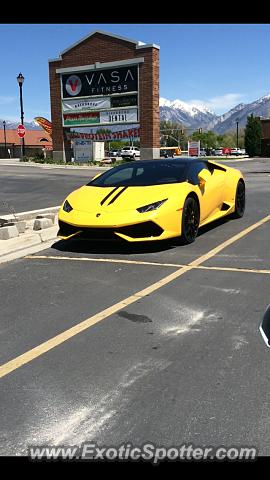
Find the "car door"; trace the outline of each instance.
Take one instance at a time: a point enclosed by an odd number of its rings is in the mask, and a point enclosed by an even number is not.
[[[201,221],[204,221],[208,217],[212,215],[221,208],[223,200],[224,173],[220,170],[213,169],[211,172],[206,162],[195,162],[190,168],[189,175],[189,181],[198,187],[196,188],[200,202],[201,217]],[[199,180],[198,175],[202,169],[208,170],[210,174],[204,186],[202,188],[199,184]]]

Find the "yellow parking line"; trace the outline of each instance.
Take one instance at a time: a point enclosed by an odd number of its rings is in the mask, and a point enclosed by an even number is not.
[[[189,265],[196,266],[200,265],[206,261],[210,258],[214,256],[219,252],[243,237],[257,228],[270,220],[270,215],[268,215],[262,219],[249,227],[248,227],[242,231],[232,237],[218,246],[211,250],[209,252],[190,263]]]
[[[249,269],[238,267],[228,267],[210,266],[198,266],[192,268],[199,269],[211,270],[220,271],[227,271],[241,273],[241,272],[246,273],[266,274],[270,274],[270,270],[264,269]]]
[[[191,270],[215,255],[222,250],[246,235],[263,224],[270,220],[270,214],[264,218],[221,244],[204,255],[195,260],[188,265],[180,268],[174,272],[155,283],[100,312],[79,323],[56,336],[4,364],[0,368],[0,377],[3,377],[8,374],[26,364],[78,334],[108,317],[125,307],[154,292]]]
[[[173,267],[182,268],[190,265],[191,264],[186,265],[182,264],[166,263],[152,262],[118,259],[99,258],[83,257],[54,256],[44,255],[29,255],[23,258],[28,259],[40,259],[57,260],[80,261],[115,263],[131,264],[140,265],[160,266],[165,267]],[[240,267],[233,267],[211,266],[203,266],[193,266],[192,269],[200,269],[222,271],[227,271],[248,273],[265,274],[270,274],[270,270],[264,269],[248,269]]]
[[[46,259],[59,260],[82,261],[96,262],[115,263],[131,264],[140,265],[149,265],[160,266],[175,267],[180,268],[178,267],[182,267],[185,265],[177,264],[152,262],[142,261],[131,260],[119,259],[103,258],[81,257],[56,256],[36,255],[29,255],[23,258],[28,259]]]
[[[115,313],[125,307],[131,304],[175,279],[187,271],[193,268],[187,266],[179,270],[148,287],[134,294],[104,310],[94,315],[54,337],[34,348],[28,351],[8,362],[4,364],[0,367],[0,378],[10,373],[25,364],[29,362],[76,335]]]

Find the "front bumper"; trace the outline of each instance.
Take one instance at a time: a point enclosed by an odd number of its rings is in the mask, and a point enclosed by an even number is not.
[[[181,216],[182,212],[167,210],[146,212],[142,214],[133,210],[128,210],[124,212],[111,212],[107,211],[95,212],[85,212],[74,210],[68,213],[61,208],[59,215],[59,227],[58,236],[63,239],[66,239],[78,236],[95,240],[101,239],[112,240],[121,238],[129,242],[148,241],[161,240],[169,238],[176,237],[180,235]]]
[[[154,222],[148,221],[137,224],[130,225],[122,227],[113,227],[115,228],[107,227],[81,227],[69,224],[60,220],[59,221],[59,227],[58,236],[63,239],[67,239],[76,236],[93,240],[115,240],[121,238],[128,241],[143,241],[159,239],[163,236],[164,230]]]

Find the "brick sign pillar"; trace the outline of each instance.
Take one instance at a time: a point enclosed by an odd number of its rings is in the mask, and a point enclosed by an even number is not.
[[[140,143],[141,159],[151,159],[160,157],[160,125],[159,102],[159,51],[156,47],[150,49],[146,49],[143,55],[145,60],[140,69]]]
[[[49,69],[53,149],[53,159],[69,161],[71,157],[71,144],[66,134],[70,128],[63,127],[62,112],[62,96],[61,75],[79,75],[83,72],[97,72],[112,68],[115,69],[134,65],[139,67],[138,87],[139,111],[138,126],[140,126],[140,141],[141,159],[148,159],[159,158],[160,154],[159,81],[159,47],[154,44],[145,44],[118,36],[99,31],[95,31],[61,53],[58,59],[49,60]],[[100,125],[100,128],[110,128],[110,125]],[[128,128],[128,124],[120,124],[124,128]],[[86,98],[90,99],[92,94],[88,93]]]

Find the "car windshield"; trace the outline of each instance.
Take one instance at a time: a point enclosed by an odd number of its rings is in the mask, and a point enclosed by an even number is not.
[[[116,167],[104,173],[97,178],[91,181],[88,186],[106,187],[115,186],[145,186],[161,184],[181,183],[187,180],[187,164],[184,162],[167,162],[158,160],[152,161],[150,160],[142,163],[138,162],[117,167]]]

